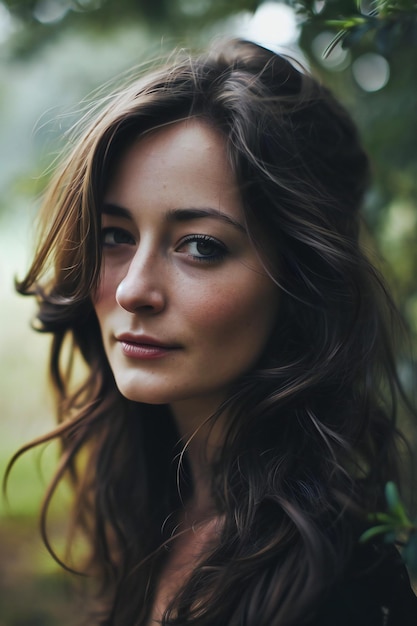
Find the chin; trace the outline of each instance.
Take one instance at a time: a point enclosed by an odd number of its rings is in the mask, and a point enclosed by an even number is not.
[[[146,404],[157,405],[168,404],[171,400],[171,394],[163,394],[160,389],[154,389],[149,384],[143,383],[139,383],[131,381],[120,381],[116,380],[116,385],[120,393],[128,400],[139,403]]]
[[[128,400],[139,403],[145,404],[158,405],[165,404],[169,403],[169,400],[164,399],[161,395],[156,393],[154,394],[147,392],[141,393],[136,389],[132,390],[123,388],[122,386],[118,386],[120,393]]]

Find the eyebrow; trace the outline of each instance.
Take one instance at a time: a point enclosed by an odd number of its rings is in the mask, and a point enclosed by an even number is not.
[[[189,208],[182,208],[170,209],[166,215],[166,220],[169,222],[184,222],[199,219],[210,218],[222,221],[234,227],[240,231],[246,234],[247,230],[241,223],[230,216],[220,211],[210,207],[198,208],[191,207]],[[101,210],[101,214],[109,215],[132,220],[132,214],[128,209],[112,203],[104,203]]]
[[[246,234],[246,228],[239,222],[230,216],[220,211],[213,208],[208,207],[206,208],[182,208],[172,209],[168,211],[167,216],[168,221],[177,222],[183,222],[197,219],[210,218],[217,219],[231,225]]]
[[[100,210],[100,215],[108,215],[112,216],[119,217],[131,220],[132,216],[131,212],[127,209],[115,204],[111,203],[104,203]]]

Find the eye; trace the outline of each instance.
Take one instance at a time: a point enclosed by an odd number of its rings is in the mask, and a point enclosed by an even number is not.
[[[113,227],[107,227],[102,229],[101,233],[102,239],[102,245],[108,247],[112,247],[120,245],[134,245],[135,241],[131,234],[128,231],[121,228]]]
[[[214,262],[219,261],[225,257],[228,251],[226,247],[221,242],[214,238],[207,235],[190,235],[185,238],[177,249],[178,252],[184,252],[195,260],[203,262]]]

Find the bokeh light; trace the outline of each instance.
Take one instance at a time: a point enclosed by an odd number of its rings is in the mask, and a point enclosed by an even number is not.
[[[380,90],[388,83],[390,75],[390,69],[389,64],[385,58],[379,54],[369,52],[362,55],[355,60],[352,65],[352,72],[356,82],[364,91],[373,92]]]

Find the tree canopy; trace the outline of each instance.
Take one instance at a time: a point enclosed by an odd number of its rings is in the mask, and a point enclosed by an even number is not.
[[[265,0],[178,0],[0,0],[4,7],[24,27],[16,39],[16,51],[21,53],[30,51],[68,27],[84,27],[113,30],[115,26],[133,21],[145,22],[156,31],[169,28],[173,35],[183,34],[190,30],[202,30],[211,24],[243,11],[255,12]],[[341,30],[336,40],[342,39],[345,46],[353,46],[367,35],[371,35],[380,51],[388,54],[401,45],[417,45],[417,5],[415,0],[282,0],[294,8],[303,21],[320,29],[324,25]]]

